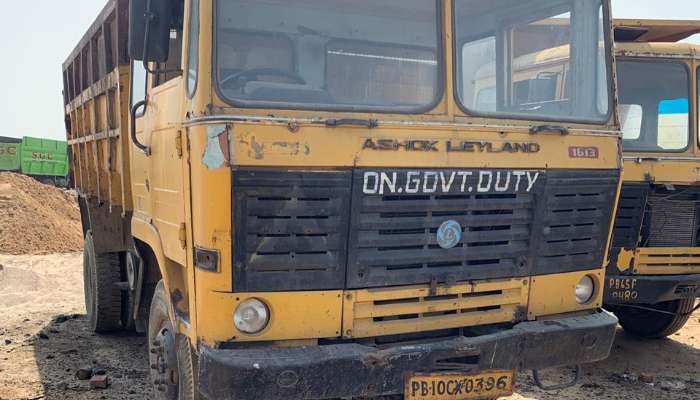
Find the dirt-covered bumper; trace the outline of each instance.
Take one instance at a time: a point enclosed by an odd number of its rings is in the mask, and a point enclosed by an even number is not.
[[[674,275],[660,276],[638,275],[610,275],[606,276],[604,303],[609,305],[622,304],[653,304],[685,298],[695,298],[700,297],[700,274],[692,275]]]
[[[476,337],[460,337],[415,344],[381,348],[355,343],[348,343],[297,348],[252,349],[240,350],[220,350],[204,347],[200,348],[199,367],[199,384],[201,393],[209,399],[253,400],[262,399],[320,399],[401,394],[405,377],[412,373],[450,370],[471,371],[494,369],[536,369],[593,362],[608,357],[618,319],[605,311],[591,315],[521,323],[512,328]]]

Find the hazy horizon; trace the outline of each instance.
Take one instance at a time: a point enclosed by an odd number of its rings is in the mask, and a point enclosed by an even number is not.
[[[106,2],[101,0],[72,0],[70,7],[64,2],[52,0],[38,0],[32,3],[32,10],[27,10],[26,4],[19,2],[7,2],[0,17],[0,53],[5,55],[5,62],[0,65],[0,76],[7,77],[3,94],[0,98],[0,118],[6,122],[0,128],[0,136],[20,137],[29,136],[65,139],[63,116],[61,65],[86,31]],[[700,0],[669,0],[660,5],[659,0],[613,0],[613,15],[618,18],[700,19]],[[700,44],[700,35],[696,35],[688,41]]]

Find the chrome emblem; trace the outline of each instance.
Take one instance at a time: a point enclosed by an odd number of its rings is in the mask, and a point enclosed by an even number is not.
[[[449,220],[442,223],[442,224],[437,231],[437,241],[438,245],[444,249],[451,249],[455,247],[459,243],[461,239],[462,233],[461,227],[459,223],[453,220]]]

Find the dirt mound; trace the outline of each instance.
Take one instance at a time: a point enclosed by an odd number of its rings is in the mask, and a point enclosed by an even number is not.
[[[0,177],[0,254],[9,254],[13,255],[26,254],[68,253],[82,250],[82,233],[79,210],[75,196],[58,188],[43,184],[29,177],[13,173],[1,172]]]

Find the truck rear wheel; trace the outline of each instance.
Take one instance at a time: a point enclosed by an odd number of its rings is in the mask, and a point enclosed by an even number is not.
[[[148,332],[149,348],[149,357],[152,381],[155,388],[156,398],[160,400],[199,400],[196,388],[195,379],[196,359],[189,341],[186,337],[178,334],[173,327],[168,312],[167,294],[162,281],[157,286],[151,303]]]
[[[92,233],[88,232],[85,237],[84,245],[83,264],[85,301],[88,317],[93,331],[99,333],[107,333],[122,330],[122,315],[123,293],[117,285],[121,280],[121,267],[118,254],[109,253],[96,254]]]
[[[618,316],[620,324],[626,332],[643,338],[652,339],[657,339],[664,338],[673,334],[680,330],[686,323],[689,319],[695,304],[695,299],[680,299],[651,305],[645,305],[645,307],[665,312],[662,312],[629,307],[616,307],[614,313]],[[674,315],[668,314],[666,312],[675,314]]]

